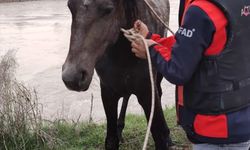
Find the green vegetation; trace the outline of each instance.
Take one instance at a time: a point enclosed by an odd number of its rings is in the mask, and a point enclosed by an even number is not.
[[[85,149],[89,150],[104,149],[104,141],[106,128],[104,124],[99,125],[95,124],[81,123],[74,125],[65,122],[56,123],[52,130],[56,130],[57,132],[56,136],[60,139],[65,142],[59,149],[76,150]],[[123,140],[120,145],[120,150],[137,150],[142,148],[143,143],[146,131],[146,120],[144,115],[132,115],[130,114],[126,116],[126,125],[123,134]],[[182,147],[189,144],[187,140],[182,129],[176,126],[175,111],[174,109],[167,109],[165,111],[167,122],[168,122],[172,132],[171,135],[173,138],[174,143],[175,143]],[[154,143],[151,137],[148,146],[149,149],[154,149]]]
[[[32,133],[27,134],[26,141],[27,139],[26,150],[32,149],[43,150],[49,150],[53,149],[58,150],[100,150],[104,149],[104,141],[106,128],[104,124],[84,123],[78,123],[76,124],[63,121],[56,121],[52,123],[49,123],[42,128],[42,130],[48,137],[44,136],[51,140],[47,141],[40,141],[38,144],[36,138]],[[126,118],[126,124],[123,135],[123,140],[120,145],[120,150],[137,150],[142,148],[144,138],[146,131],[146,121],[144,116],[134,115],[128,115]],[[175,111],[176,110],[172,109],[165,110],[166,117],[168,124],[171,129],[171,136],[175,144],[182,149],[187,149],[189,144],[182,129],[176,126],[175,119]],[[148,146],[148,150],[154,149],[154,143],[151,137]],[[11,145],[7,145],[9,150],[16,148]],[[0,146],[0,149],[4,149],[4,148]]]
[[[91,150],[104,149],[104,142],[106,127],[102,124],[98,125],[98,124],[81,123],[75,124],[62,121],[58,121],[54,123],[53,122],[53,126],[48,127],[44,130],[48,133],[53,133],[55,137],[61,140],[61,145],[56,148],[62,150],[83,150],[81,149]],[[146,130],[146,120],[144,115],[133,115],[129,114],[126,118],[126,125],[123,134],[123,140],[120,145],[120,150],[137,150],[142,148],[143,142],[145,136]],[[188,146],[189,144],[182,129],[176,126],[175,111],[173,108],[165,110],[165,114],[168,124],[171,129],[171,136],[173,139],[174,143],[183,148]],[[151,137],[148,146],[149,149],[154,149],[154,143]]]

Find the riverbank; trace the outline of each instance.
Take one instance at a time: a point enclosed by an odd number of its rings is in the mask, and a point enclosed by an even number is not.
[[[105,138],[106,134],[106,124],[100,124],[84,122],[68,122],[64,120],[55,120],[57,121],[45,123],[40,132],[44,134],[44,139],[38,142],[35,135],[34,137],[31,132],[27,134],[25,149],[61,150],[97,150],[104,149]],[[120,144],[120,150],[137,150],[142,148],[145,135],[146,131],[146,120],[144,116],[138,115],[130,115],[132,114],[126,116],[126,125],[124,129],[122,142]],[[167,122],[171,132],[171,136],[172,140],[176,146],[172,149],[185,150],[190,150],[191,146],[186,137],[183,130],[179,127],[176,124],[175,109],[168,109],[164,111]],[[0,144],[0,149],[6,149],[4,148],[12,149],[16,149],[13,144],[10,140],[5,143],[5,146]],[[148,149],[150,150],[154,149],[154,143],[151,135],[149,139]]]
[[[0,0],[0,3],[5,3],[9,2],[7,3],[12,2],[18,2],[31,1],[35,1],[33,0]]]
[[[32,1],[47,1],[45,0],[0,0],[0,3],[5,3],[18,2]],[[57,1],[67,1],[65,0],[54,0]]]

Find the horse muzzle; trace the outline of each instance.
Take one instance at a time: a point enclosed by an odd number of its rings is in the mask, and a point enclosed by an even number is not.
[[[78,71],[72,68],[67,68],[63,67],[62,74],[62,79],[64,83],[69,90],[78,91],[78,92],[83,91],[84,91],[88,90],[92,77],[88,72],[84,70]]]

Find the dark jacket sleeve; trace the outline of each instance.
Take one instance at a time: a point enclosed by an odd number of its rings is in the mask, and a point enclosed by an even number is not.
[[[169,38],[161,38],[154,35],[152,39],[156,41],[158,44],[150,47],[150,51],[151,57],[153,64],[157,69],[161,73],[162,73],[165,78],[170,82],[177,85],[183,85],[190,80],[201,59],[204,52],[209,46],[212,40],[215,29],[214,25],[206,13],[197,6],[191,6],[187,11],[185,17],[184,15],[184,20],[183,24],[179,29],[175,35],[175,39],[174,43],[168,42]]]

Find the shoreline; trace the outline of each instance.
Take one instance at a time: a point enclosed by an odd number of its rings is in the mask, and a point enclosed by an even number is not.
[[[50,1],[48,0],[0,0],[0,4],[3,3],[8,3],[17,2],[21,2],[34,1]],[[64,0],[53,0],[56,1],[66,1]]]
[[[36,0],[0,0],[0,3],[5,3],[18,2],[31,1],[38,1]]]

